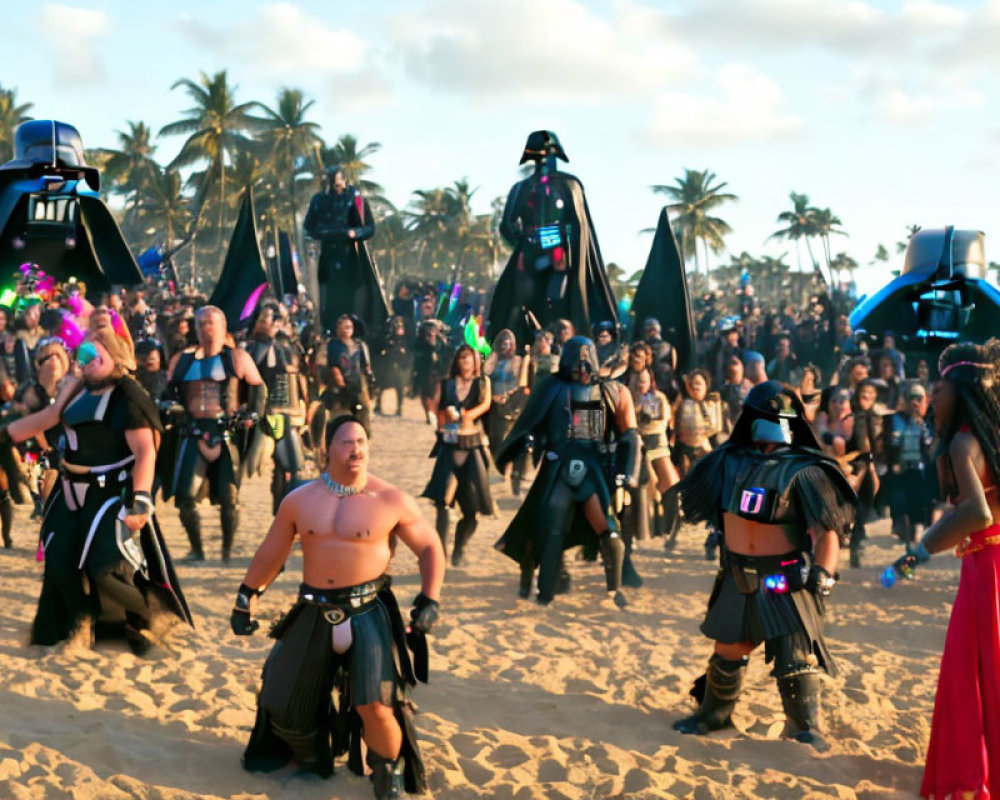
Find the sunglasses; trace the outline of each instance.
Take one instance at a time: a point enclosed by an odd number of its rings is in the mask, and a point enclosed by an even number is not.
[[[36,361],[36,366],[40,367],[50,360],[56,357],[58,355],[55,353],[51,353],[42,357]]]
[[[53,344],[61,346],[65,348],[66,346],[64,339],[58,336],[51,336],[40,339],[36,348],[40,349]]]
[[[925,399],[925,395],[919,394],[911,394],[907,396],[907,401],[921,401]]]

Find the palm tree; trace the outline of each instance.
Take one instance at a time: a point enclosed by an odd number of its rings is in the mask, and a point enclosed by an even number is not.
[[[208,161],[208,168],[204,174],[205,188],[217,181],[219,193],[219,211],[220,253],[223,241],[224,220],[223,216],[226,203],[226,190],[225,171],[227,154],[232,158],[247,141],[246,133],[260,128],[262,123],[250,113],[257,104],[253,102],[237,104],[235,100],[236,86],[228,84],[227,72],[223,70],[210,77],[202,71],[197,82],[186,78],[177,80],[170,89],[183,88],[195,105],[185,111],[186,118],[164,125],[158,135],[188,135],[179,153],[168,166],[172,169],[190,165],[203,160]]]
[[[320,142],[318,134],[320,124],[306,120],[306,114],[314,104],[314,100],[305,101],[302,91],[298,89],[284,88],[278,94],[276,107],[272,109],[262,104],[257,104],[264,114],[265,130],[260,140],[269,151],[277,183],[286,188],[291,214],[291,227],[298,239],[299,229],[297,217],[298,201],[296,194],[296,164],[310,154]]]
[[[798,244],[801,239],[805,239],[812,266],[816,268],[816,262],[809,239],[813,236],[818,234],[816,219],[816,209],[809,206],[809,199],[807,195],[791,191],[790,196],[793,205],[792,210],[781,212],[777,217],[777,221],[786,224],[785,228],[780,229],[768,237],[795,241],[799,268],[801,272],[801,261]]]
[[[852,282],[854,274],[859,267],[859,263],[845,252],[840,252],[831,260],[831,276],[835,273],[839,280],[842,273],[846,271],[849,275]]]
[[[139,218],[147,225],[158,230],[162,229],[166,233],[165,246],[167,250],[173,247],[176,235],[187,233],[191,221],[190,202],[182,193],[182,181],[179,171],[167,168],[162,170],[157,169],[148,181],[143,184],[141,191],[141,201],[137,205]]]
[[[134,221],[147,184],[157,178],[160,168],[153,158],[156,148],[152,141],[152,130],[143,122],[127,121],[128,131],[116,131],[118,142],[118,149],[100,149],[95,152],[102,164],[102,173],[110,183],[112,192],[123,196],[131,206],[126,213],[126,222]]]
[[[667,195],[673,202],[666,207],[676,215],[674,219],[675,230],[680,234],[682,254],[686,263],[689,257],[694,256],[696,274],[699,269],[697,244],[700,239],[705,249],[706,273],[708,268],[708,250],[718,253],[724,249],[724,237],[731,232],[731,227],[721,218],[710,216],[709,212],[725,202],[739,200],[735,194],[722,191],[728,186],[728,182],[718,182],[715,173],[707,169],[701,171],[685,169],[685,174],[671,185],[654,185],[650,187],[654,193]]]
[[[13,159],[13,141],[14,131],[19,124],[30,119],[28,112],[32,107],[33,103],[18,104],[16,97],[17,89],[4,89],[0,86],[0,164]]]
[[[834,214],[830,208],[813,208],[813,216],[816,232],[820,239],[823,246],[824,256],[831,281],[831,287],[833,283],[833,273],[831,263],[831,255],[830,238],[831,234],[849,236],[845,231],[836,227],[842,224],[840,218]]]

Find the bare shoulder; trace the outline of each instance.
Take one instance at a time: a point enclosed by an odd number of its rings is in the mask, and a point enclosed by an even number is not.
[[[383,479],[368,474],[366,488],[367,492],[375,496],[386,505],[394,506],[401,511],[415,507],[416,502],[410,494]]]
[[[982,449],[980,443],[970,431],[960,431],[953,436],[949,449],[949,453],[953,458],[958,457],[976,458],[982,455]]]
[[[312,480],[294,489],[285,496],[279,507],[279,514],[282,510],[295,516],[302,510],[316,508],[329,494],[318,480]]]

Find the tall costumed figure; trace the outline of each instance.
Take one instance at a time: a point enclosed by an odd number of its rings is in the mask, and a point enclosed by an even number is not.
[[[545,130],[532,132],[528,137],[520,163],[535,162],[534,173],[513,186],[508,196],[500,226],[500,234],[515,248],[498,281],[488,313],[488,334],[494,336],[504,327],[513,331],[520,346],[532,344],[534,330],[562,318],[569,319],[578,331],[591,330],[593,323],[599,321],[618,323],[617,306],[607,276],[581,182],[573,175],[558,170],[557,160],[569,161],[555,133]]]
[[[317,277],[320,288],[320,316],[323,329],[335,330],[337,318],[345,314],[355,314],[369,331],[382,330],[389,315],[389,305],[383,291],[379,272],[366,243],[375,235],[375,222],[368,203],[357,188],[347,184],[344,170],[340,167],[332,167],[326,171],[327,189],[313,196],[304,223],[305,234],[321,243]]]

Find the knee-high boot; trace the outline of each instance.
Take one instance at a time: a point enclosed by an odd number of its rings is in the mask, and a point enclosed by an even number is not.
[[[0,495],[0,525],[2,525],[2,536],[4,548],[9,549],[12,547],[12,531],[14,512],[12,497],[8,491],[3,491]]]
[[[672,724],[674,729],[686,734],[703,734],[731,726],[731,716],[740,693],[748,661],[746,657],[735,660],[724,659],[719,654],[712,654],[704,678],[704,693],[698,710],[692,715]]]
[[[229,562],[232,546],[239,527],[239,501],[236,486],[232,486],[227,489],[220,508],[220,518],[222,537],[221,557],[224,562]]]
[[[821,676],[818,671],[810,670],[776,679],[786,718],[783,737],[812,745],[818,749],[825,749],[826,743],[819,731],[819,717],[821,688],[820,684]]]
[[[448,550],[448,538],[450,527],[450,515],[448,507],[444,505],[438,505],[436,509],[436,521],[435,526],[441,541],[445,556],[447,556]]]
[[[456,525],[455,534],[455,538],[451,562],[454,567],[460,567],[464,557],[464,550],[467,543],[471,538],[477,527],[477,520],[475,516],[471,516],[467,517],[463,516]]]
[[[186,500],[181,502],[178,509],[180,519],[189,539],[191,550],[184,560],[189,561],[204,561],[204,555],[201,532],[200,517],[194,500]]]

